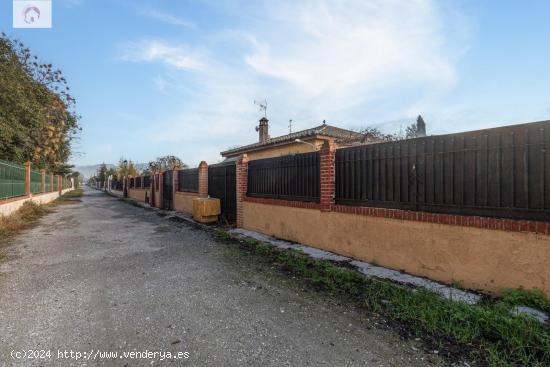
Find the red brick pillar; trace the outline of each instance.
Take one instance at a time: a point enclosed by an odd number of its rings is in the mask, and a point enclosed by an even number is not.
[[[31,194],[30,186],[31,180],[31,162],[26,162],[25,165],[25,194],[26,196],[30,196]]]
[[[208,165],[205,161],[201,161],[198,168],[199,184],[198,193],[200,197],[207,197],[208,195]]]
[[[236,224],[238,228],[243,228],[244,224],[244,200],[247,194],[248,167],[248,162],[249,160],[247,154],[242,154],[237,161],[236,166]]]
[[[173,181],[172,188],[173,208],[175,211],[175,206],[176,192],[178,191],[179,179],[178,172],[183,168],[179,167],[175,167],[173,171]]]
[[[164,169],[161,169],[159,172],[159,177],[158,181],[159,185],[159,202],[155,204],[157,208],[161,208],[162,209],[164,204],[163,191],[163,175]]]
[[[62,177],[58,175],[56,176],[57,178],[57,190],[59,194],[60,196],[62,192],[61,178]]]
[[[332,141],[325,141],[320,151],[320,203],[321,211],[330,211],[331,207],[334,203],[335,193],[335,156],[336,150]]]
[[[41,169],[40,171],[41,175],[42,188],[41,192],[44,193],[45,193],[45,169]]]
[[[153,172],[150,176],[150,182],[149,193],[150,191],[149,200],[149,204],[152,208],[153,207],[156,205],[154,194],[155,196],[155,175]]]

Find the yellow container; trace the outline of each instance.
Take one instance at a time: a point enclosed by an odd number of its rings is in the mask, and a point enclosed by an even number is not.
[[[220,200],[216,198],[194,198],[193,201],[193,218],[197,221],[201,223],[210,223],[218,221],[218,216],[221,212]]]

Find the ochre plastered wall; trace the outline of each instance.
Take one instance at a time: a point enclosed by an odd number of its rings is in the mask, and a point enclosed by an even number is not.
[[[496,230],[394,219],[340,213],[247,202],[243,202],[243,228],[305,244],[390,268],[448,283],[460,280],[465,287],[497,293],[502,289],[522,286],[529,289],[538,288],[550,297],[550,236],[531,233]]]
[[[156,208],[162,207],[161,197],[160,194],[160,190],[153,190],[154,200],[155,207],[158,207]]]
[[[146,192],[150,189],[133,188],[129,188],[128,191],[128,196],[133,199],[141,202],[145,202],[145,198]]]
[[[315,149],[311,145],[302,143],[292,143],[286,144],[279,146],[269,146],[262,150],[248,152],[247,154],[250,160],[269,158],[295,154],[312,152],[320,149],[324,141],[325,140],[319,139],[302,139],[315,145]]]
[[[174,199],[174,209],[180,212],[193,213],[193,199],[197,198],[199,197],[198,193],[180,192],[176,192]]]

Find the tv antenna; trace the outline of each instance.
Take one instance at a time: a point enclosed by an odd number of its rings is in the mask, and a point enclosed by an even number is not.
[[[260,111],[263,111],[264,113],[264,117],[267,117],[267,101],[266,99],[262,102],[263,101],[258,101],[254,100],[254,104],[259,106],[260,107]]]
[[[293,120],[291,118],[289,121],[289,126],[288,124],[289,129],[289,133],[292,133],[292,124]]]

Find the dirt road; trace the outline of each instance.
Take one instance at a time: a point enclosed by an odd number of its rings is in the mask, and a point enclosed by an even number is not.
[[[234,261],[224,244],[215,241],[210,234],[185,224],[171,222],[150,211],[135,207],[96,191],[86,191],[81,203],[59,206],[55,212],[44,217],[36,227],[21,233],[7,250],[8,256],[0,265],[0,365],[33,366],[65,365],[148,366],[152,365],[189,366],[430,366],[443,364],[440,360],[423,352],[411,342],[402,341],[393,331],[373,327],[365,312],[338,303],[319,294],[296,287],[291,279],[271,271],[257,271],[253,265]]]

